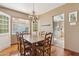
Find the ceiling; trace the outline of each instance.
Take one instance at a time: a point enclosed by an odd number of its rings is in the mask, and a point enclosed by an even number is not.
[[[5,7],[18,11],[25,13],[32,14],[33,7],[33,3],[0,3],[1,6]],[[52,9],[53,9],[65,4],[66,3],[34,3],[34,6],[36,14],[39,15],[49,11]]]

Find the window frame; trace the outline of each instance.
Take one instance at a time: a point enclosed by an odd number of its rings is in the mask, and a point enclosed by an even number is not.
[[[8,32],[0,33],[0,35],[5,35],[10,34],[10,25],[11,27],[10,22],[10,16],[9,15],[5,13],[0,11],[0,15],[3,16],[9,17],[8,18],[8,25],[7,23],[8,27],[7,30],[8,28]],[[3,25],[4,25],[4,24],[3,23]]]

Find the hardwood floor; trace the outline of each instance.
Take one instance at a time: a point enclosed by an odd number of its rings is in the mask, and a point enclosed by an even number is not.
[[[66,49],[63,50],[65,50],[64,53],[70,56],[79,56],[79,53]],[[72,53],[69,53],[70,52]]]
[[[17,45],[11,45],[13,46],[9,47],[6,49],[2,51],[0,51],[0,56],[9,56],[13,54],[17,53],[18,49],[17,51]]]
[[[56,46],[52,46],[52,53],[51,51],[53,57],[54,56],[74,56],[72,53],[72,52],[65,50],[62,48]],[[18,56],[18,54],[17,45],[12,45],[12,46],[2,51],[0,51],[0,56],[16,56],[14,55]]]

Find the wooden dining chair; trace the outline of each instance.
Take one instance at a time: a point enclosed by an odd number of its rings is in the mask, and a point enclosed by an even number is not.
[[[20,44],[20,55],[23,56],[30,56],[31,54],[31,46],[27,44],[29,43],[25,42],[25,39],[23,37],[23,33],[20,33],[20,38],[19,36]],[[26,39],[27,39],[27,38],[26,37]]]
[[[49,55],[50,57],[51,53],[51,47],[52,37],[52,33],[46,33],[45,38],[45,40],[41,42],[42,44],[40,47],[39,44],[37,48],[36,46],[37,55],[41,56],[42,54],[42,56]]]
[[[17,44],[18,54],[20,51],[20,39],[19,41],[20,33],[18,32],[16,32]]]

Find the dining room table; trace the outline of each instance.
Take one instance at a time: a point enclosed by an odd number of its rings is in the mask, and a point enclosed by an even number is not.
[[[27,35],[23,35],[25,41],[26,41],[31,44],[31,50],[32,48],[31,55],[34,56],[36,55],[36,44],[40,42],[44,41],[44,36],[37,35],[33,36]]]

